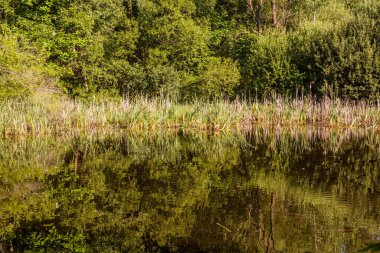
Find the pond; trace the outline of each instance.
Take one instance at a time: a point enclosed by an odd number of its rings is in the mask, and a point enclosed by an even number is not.
[[[121,133],[110,135],[95,133],[86,136],[42,137],[0,140],[0,252],[247,252],[356,252],[369,243],[377,243],[380,239],[380,135],[372,131],[358,131],[298,128],[294,129],[258,128],[251,131],[231,134],[223,133],[162,132],[156,133]]]

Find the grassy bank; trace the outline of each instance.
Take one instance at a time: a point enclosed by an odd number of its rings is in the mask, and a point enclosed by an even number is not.
[[[45,134],[64,134],[70,132],[82,132],[96,130],[112,131],[119,129],[124,129],[133,131],[140,130],[175,129],[183,128],[196,130],[215,131],[222,131],[248,129],[255,125],[268,126],[272,125],[281,126],[310,126],[348,128],[369,128],[380,129],[380,113],[379,104],[373,103],[344,101],[339,99],[332,100],[327,98],[317,101],[309,98],[301,100],[286,100],[281,98],[269,99],[258,102],[249,102],[238,100],[232,102],[224,101],[184,103],[179,103],[169,100],[140,98],[132,100],[121,99],[117,101],[98,100],[91,102],[80,102],[62,98],[50,99],[39,98],[20,101],[10,101],[2,102],[0,106],[0,132],[3,136]]]

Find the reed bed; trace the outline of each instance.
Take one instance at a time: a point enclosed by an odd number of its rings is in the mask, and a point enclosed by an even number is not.
[[[270,99],[265,99],[259,102],[250,102],[238,99],[234,101],[219,100],[211,102],[199,101],[191,103],[180,103],[167,99],[151,99],[143,98],[115,100],[111,101],[95,99],[91,102],[85,101],[75,101],[67,99],[29,99],[22,101],[5,101],[0,104],[0,133],[4,136],[16,135],[61,134],[98,130],[111,131],[122,129],[133,131],[144,130],[180,129],[210,131],[222,131],[250,129],[254,126],[308,126],[346,128],[367,128],[380,129],[380,111],[379,104],[362,101],[358,102],[325,98],[318,101],[311,98],[300,100],[292,100],[277,97]]]

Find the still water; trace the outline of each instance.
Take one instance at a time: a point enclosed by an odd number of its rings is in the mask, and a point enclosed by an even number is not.
[[[47,137],[0,140],[0,252],[257,252],[357,252],[369,243],[379,242],[380,238],[380,173],[380,134],[369,131],[343,131],[320,129],[255,129],[250,132],[232,134],[174,133],[152,133],[102,135],[98,133],[93,135],[52,138]]]

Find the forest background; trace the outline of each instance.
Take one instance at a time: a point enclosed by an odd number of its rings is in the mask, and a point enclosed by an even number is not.
[[[309,94],[316,97],[326,96],[353,99],[378,99],[380,90],[380,0],[74,0],[0,0],[0,95],[2,99],[27,96],[35,92],[55,90],[73,97],[89,97],[94,94],[122,97],[141,95],[152,97],[162,96],[174,98],[180,101],[192,101],[199,98],[209,99],[242,97],[251,98],[262,98],[274,93],[294,98]]]

